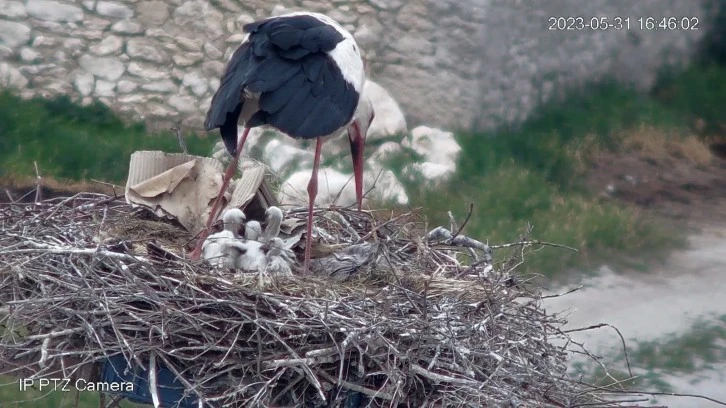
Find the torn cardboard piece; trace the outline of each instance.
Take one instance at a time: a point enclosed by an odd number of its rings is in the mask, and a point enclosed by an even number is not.
[[[259,191],[263,181],[266,169],[264,166],[252,161],[246,160],[239,160],[238,170],[242,177],[235,182],[231,197],[224,209],[235,208],[241,208],[249,203]]]
[[[151,209],[157,216],[177,219],[187,230],[196,235],[204,229],[214,201],[222,183],[223,165],[216,159],[185,154],[169,153],[158,151],[138,151],[131,155],[129,174],[126,186],[126,201],[135,206],[141,206]],[[225,197],[227,203],[224,208],[237,208],[244,209],[255,197],[259,198],[255,204],[263,207],[261,211],[274,204],[274,197],[264,179],[265,171],[264,165],[243,160],[248,163],[241,167],[243,171],[242,176],[234,183],[232,193],[226,192]]]
[[[262,163],[249,158],[244,158],[239,161],[238,166],[238,172],[244,176],[235,182],[231,199],[226,208],[239,208],[243,205],[249,209],[248,220],[254,212],[261,211],[264,215],[264,211],[271,206],[278,206],[279,203],[272,189],[265,176],[267,173],[267,167]]]

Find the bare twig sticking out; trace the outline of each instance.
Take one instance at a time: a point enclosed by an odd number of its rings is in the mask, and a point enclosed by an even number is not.
[[[470,202],[467,216],[462,224],[460,228],[459,227],[453,235],[452,240],[456,239],[457,237],[463,230],[467,224],[473,213],[474,204]]]
[[[624,337],[618,328],[609,324],[605,323],[598,324],[582,328],[563,330],[563,333],[567,334],[577,332],[589,330],[596,329],[604,327],[608,327],[616,331],[621,341],[622,346],[627,367],[630,377],[634,377],[632,371],[628,354],[626,343]]]
[[[448,210],[450,211],[447,211],[447,215],[449,219],[450,225],[449,231],[457,231],[459,230],[458,225],[452,211]]]
[[[668,396],[689,398],[702,399],[722,406],[726,406],[726,401],[723,401],[703,395],[687,393],[661,392],[638,390],[629,390],[621,389],[612,391],[609,387],[599,387],[584,383],[585,382],[573,381],[576,383],[597,391],[601,391],[613,395],[640,395],[663,396]],[[572,408],[579,407],[593,406],[596,404],[581,403],[571,405]],[[637,402],[645,402],[650,400],[646,398],[644,399],[638,399]],[[653,407],[648,405],[649,408],[659,408],[657,407]],[[667,408],[667,406],[662,406],[662,408]]]
[[[565,296],[569,294],[573,293],[584,288],[584,284],[574,288],[566,291],[562,293],[550,295],[542,296],[542,300],[543,299],[555,298]]]
[[[579,250],[575,248],[560,244],[552,243],[544,241],[536,240],[526,240],[512,243],[494,245],[491,246],[492,249],[508,248],[512,247],[538,245],[549,246],[567,249],[575,252],[579,252]]]
[[[92,182],[110,187],[111,187],[113,192],[114,196],[118,196],[118,194],[117,189],[122,190],[124,189],[120,186],[116,185],[116,184],[103,181],[94,179],[90,179]]]
[[[13,196],[9,189],[5,189],[5,192],[10,202],[11,203],[15,203],[16,201]]]
[[[181,149],[184,154],[188,154],[188,151],[186,143],[182,135],[181,134],[181,127],[182,126],[178,125],[170,128],[175,134],[176,137],[179,145]]]
[[[40,203],[42,200],[42,178],[36,161],[33,161],[36,175],[36,188],[35,203]]]

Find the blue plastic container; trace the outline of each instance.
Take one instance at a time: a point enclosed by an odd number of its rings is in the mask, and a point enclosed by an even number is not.
[[[101,372],[101,381],[109,384],[114,383],[133,383],[133,392],[125,391],[114,393],[120,395],[131,401],[136,403],[154,405],[150,391],[148,379],[148,366],[145,371],[138,367],[131,368],[122,353],[104,360]],[[197,400],[192,394],[184,398],[184,387],[169,369],[157,362],[157,391],[162,407],[197,408]],[[128,388],[120,385],[121,389]]]

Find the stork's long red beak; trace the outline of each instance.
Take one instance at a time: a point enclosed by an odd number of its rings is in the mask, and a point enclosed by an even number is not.
[[[356,120],[348,127],[348,132],[353,163],[354,176],[358,209],[360,212],[362,208],[363,186],[363,172],[364,158],[365,136],[361,131],[360,126]]]

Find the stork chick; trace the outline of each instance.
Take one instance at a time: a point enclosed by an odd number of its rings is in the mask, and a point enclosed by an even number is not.
[[[238,239],[238,232],[243,223],[246,218],[245,214],[239,209],[234,208],[225,212],[223,219],[224,230],[207,237],[202,247],[203,258],[216,267],[229,269],[234,268],[239,257],[243,255],[247,250]]]
[[[249,241],[259,241],[263,233],[262,227],[259,221],[251,220],[245,224],[245,234],[244,238]]]
[[[267,265],[266,272],[273,275],[284,276],[292,276],[291,261],[285,254],[286,248],[283,240],[278,237],[274,237],[265,245],[265,249],[268,249],[266,256]]]
[[[263,242],[270,242],[271,240],[279,235],[281,226],[283,219],[283,213],[281,209],[275,206],[272,206],[267,209],[265,213],[266,221],[266,226],[264,231]]]
[[[266,267],[266,261],[264,252],[262,250],[262,244],[263,233],[261,225],[258,221],[252,220],[246,223],[245,228],[244,244],[246,249],[246,253],[238,258],[235,266],[245,272],[255,272],[262,270]]]

